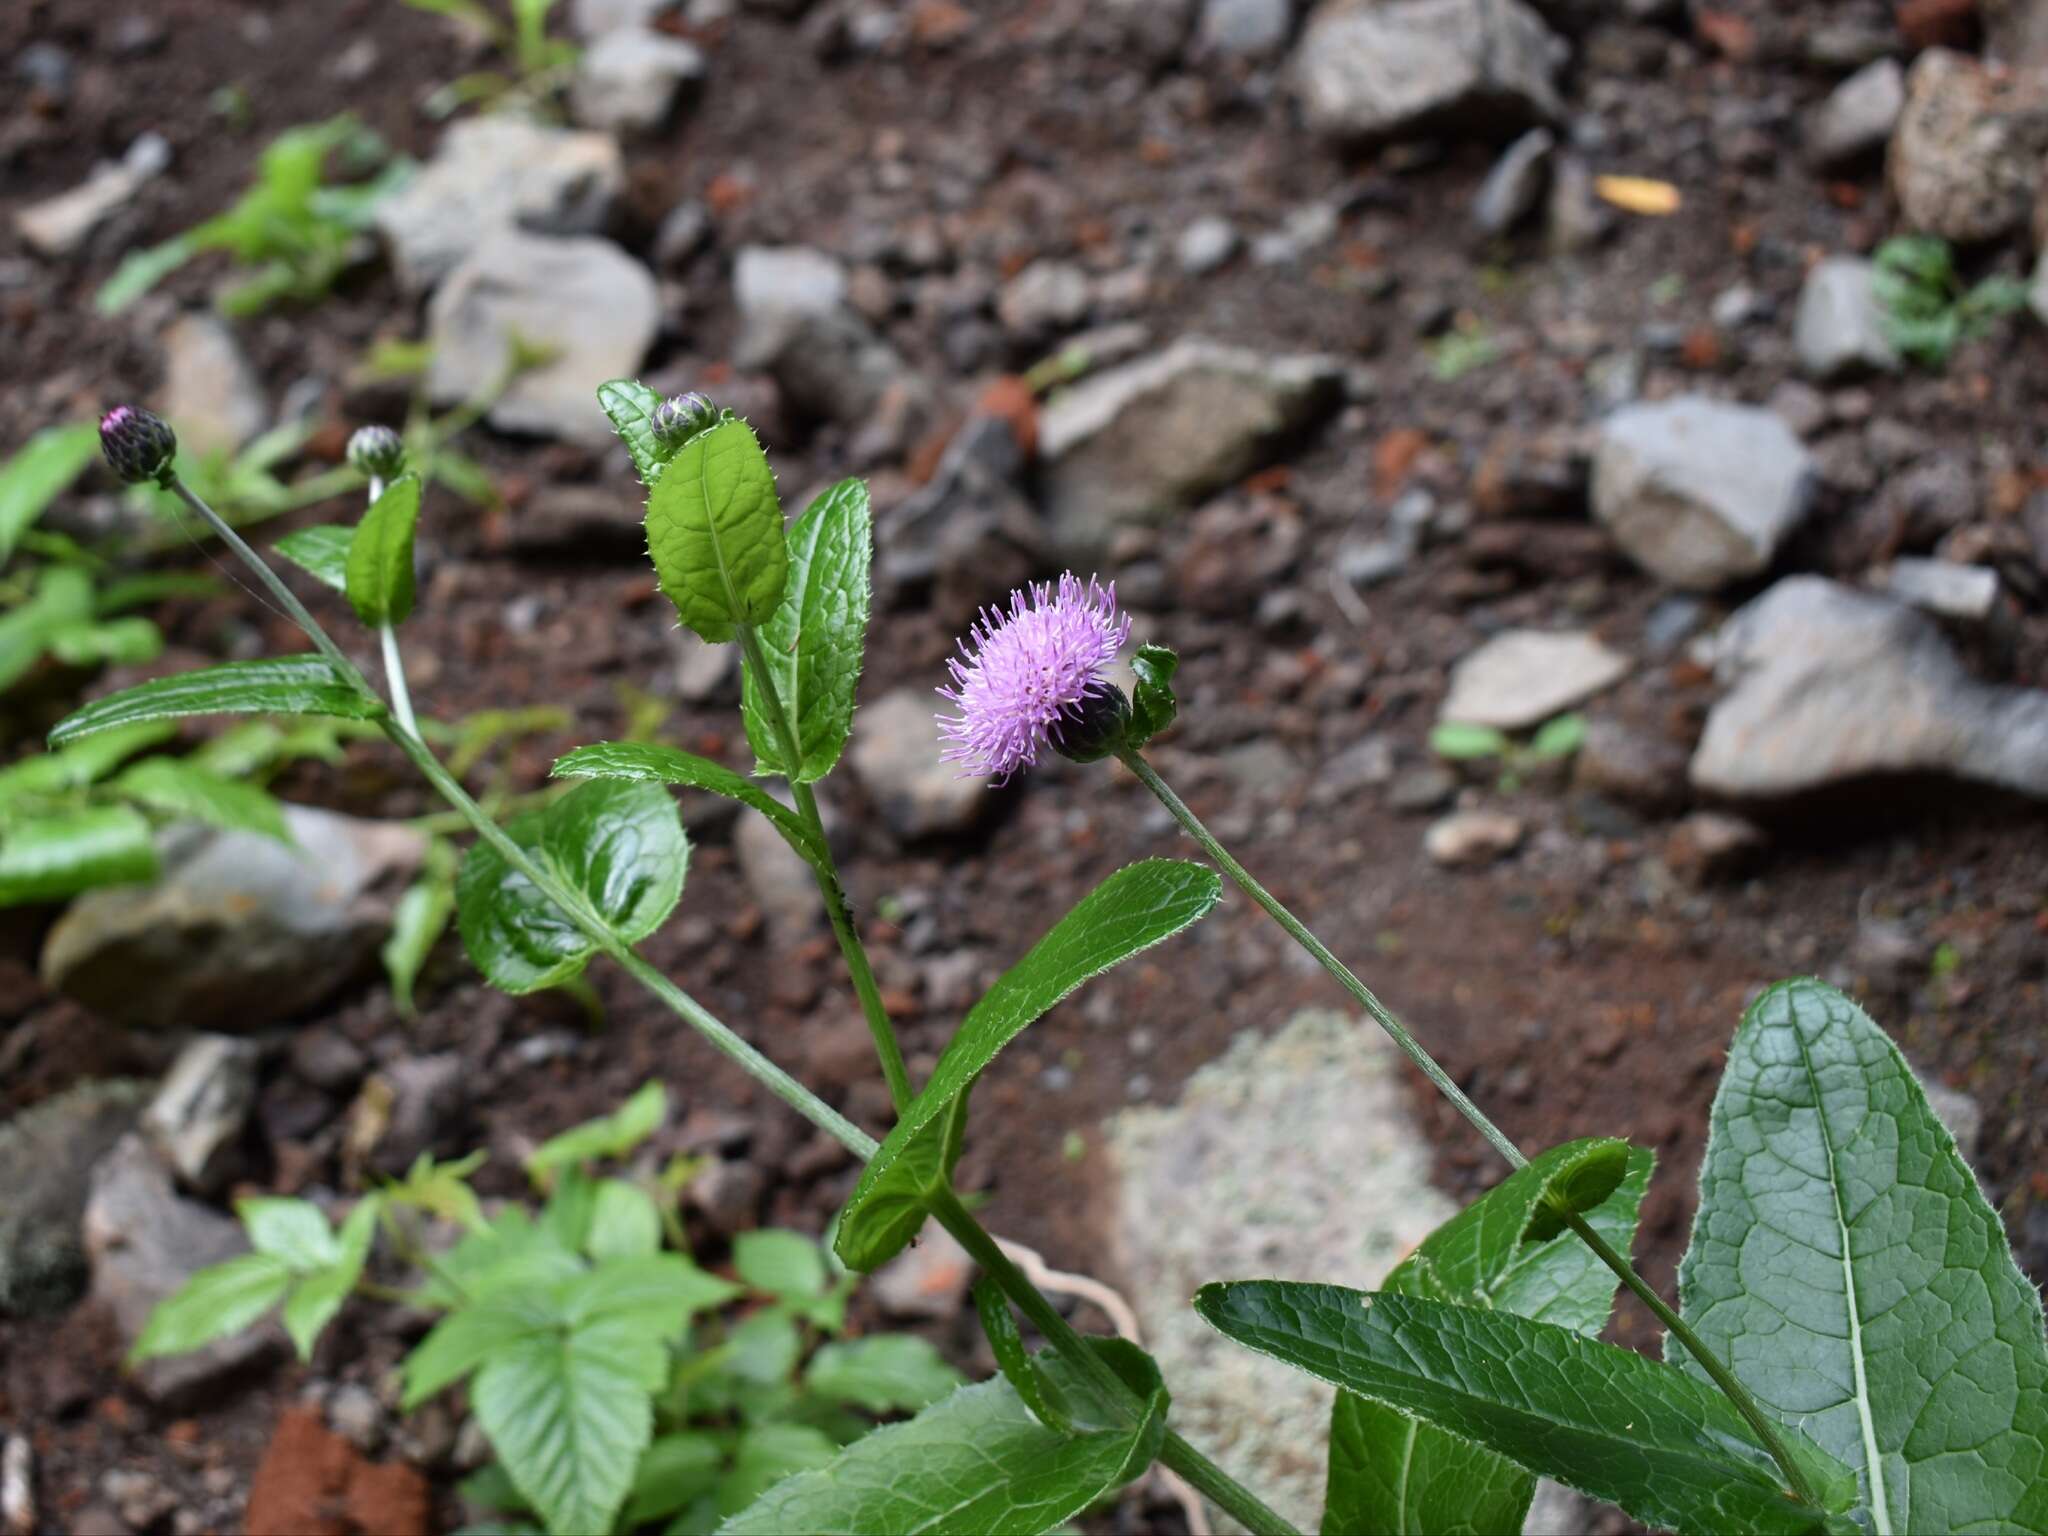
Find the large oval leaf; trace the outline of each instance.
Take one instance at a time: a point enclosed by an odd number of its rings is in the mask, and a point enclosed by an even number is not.
[[[968,1015],[942,1055],[927,1086],[902,1112],[895,1127],[869,1162],[840,1223],[834,1249],[851,1269],[870,1270],[896,1253],[915,1235],[929,1190],[942,1182],[958,1152],[959,1104],[978,1075],[1007,1043],[1087,980],[1191,925],[1214,907],[1221,879],[1205,865],[1157,858],[1126,867],[1100,884],[991,987]]]
[[[89,735],[142,721],[223,713],[266,713],[311,714],[363,720],[379,719],[387,712],[381,701],[337,675],[332,665],[316,652],[284,657],[229,663],[144,683],[88,703],[58,723],[48,737],[53,748]]]
[[[650,494],[646,522],[650,551],[662,591],[671,599],[682,622],[709,643],[731,641],[737,624],[761,624],[773,614],[784,594],[789,572],[787,541],[772,471],[755,435],[744,421],[731,417],[689,439],[661,473]]]
[[[743,678],[743,721],[758,761],[756,773],[779,773],[798,782],[815,782],[830,772],[842,752],[850,730],[870,604],[871,520],[867,486],[851,477],[820,493],[789,532],[790,579],[783,601],[761,629],[759,637],[770,675],[764,681],[747,668]],[[794,734],[800,761],[789,764],[772,711],[778,701]]]
[[[1340,1287],[1272,1281],[1205,1285],[1194,1298],[1197,1311],[1223,1334],[1319,1378],[1481,1444],[1525,1468],[1615,1503],[1643,1522],[1669,1529],[1802,1535],[1840,1527],[1854,1488],[1844,1468],[1793,1434],[1786,1435],[1814,1483],[1832,1497],[1828,1511],[1792,1499],[1770,1455],[1722,1393],[1679,1370],[1565,1329],[1508,1314]]]
[[[630,943],[647,937],[669,916],[680,896],[688,862],[688,844],[673,797],[657,784],[599,781],[577,787],[547,808],[515,820],[505,828],[514,841],[575,889]],[[470,957],[491,983],[509,992],[523,993],[558,984],[578,974],[597,944],[486,842],[469,851],[457,881],[457,923]]]
[[[827,1466],[782,1481],[721,1527],[721,1536],[785,1536],[792,1532],[850,1536],[1040,1536],[1140,1475],[1156,1455],[1164,1436],[1167,1398],[1149,1361],[1137,1356],[1150,1379],[1137,1381],[1145,1407],[1134,1424],[1103,1413],[1086,1379],[1049,1352],[1037,1361],[1069,1398],[1090,1408],[1072,1436],[1044,1426],[1003,1377],[955,1390],[907,1422],[876,1430],[845,1449]],[[1136,1374],[1129,1347],[1104,1355],[1127,1376]]]
[[[359,619],[367,626],[399,625],[411,614],[415,596],[415,535],[423,488],[417,474],[406,474],[393,481],[372,504],[352,536],[345,571],[345,592]]]
[[[1792,980],[1770,990],[1751,1008],[1736,1037],[1711,1117],[1698,1217],[1680,1273],[1681,1313],[1756,1396],[1856,1471],[1876,1533],[2048,1528],[2048,1356],[2040,1297],[2012,1259],[2001,1224],[1890,1038],[1846,997],[1816,980]],[[1667,1357],[1696,1370],[1680,1345],[1667,1341]]]

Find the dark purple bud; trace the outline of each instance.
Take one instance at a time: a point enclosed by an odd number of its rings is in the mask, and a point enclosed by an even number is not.
[[[405,447],[398,433],[386,426],[372,425],[357,430],[348,441],[347,453],[348,463],[367,476],[389,481],[403,472],[405,461]]]
[[[715,424],[718,418],[718,409],[707,396],[695,391],[664,400],[655,412],[653,424],[655,433],[667,447],[676,448],[698,433]]]
[[[1047,730],[1052,744],[1061,755],[1077,763],[1092,763],[1111,755],[1123,745],[1131,718],[1131,706],[1123,691],[1115,685],[1104,682],[1085,696]]]
[[[99,431],[104,454],[114,473],[126,483],[139,484],[153,481],[167,486],[173,475],[177,444],[174,431],[161,417],[136,407],[121,405],[109,410],[100,421]]]

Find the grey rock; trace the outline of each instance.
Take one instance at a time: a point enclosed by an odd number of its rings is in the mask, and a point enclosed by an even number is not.
[[[709,71],[704,54],[687,40],[630,26],[606,31],[580,54],[569,94],[572,115],[585,127],[615,133],[646,133],[664,126],[684,101],[694,98]]]
[[[1475,195],[1472,207],[1472,221],[1480,233],[1491,237],[1506,234],[1536,210],[1547,191],[1556,138],[1548,128],[1536,127],[1515,140],[1491,169]]]
[[[605,556],[631,561],[646,557],[645,497],[614,487],[586,484],[550,484],[508,516],[507,547],[519,555],[569,555],[585,560]]]
[[[1535,12],[1516,0],[1325,0],[1311,17],[1295,52],[1296,85],[1310,126],[1332,140],[1352,142],[1440,133],[1492,132],[1502,126],[1557,119],[1563,109],[1553,79],[1567,49]]]
[[[289,1057],[292,1071],[301,1080],[324,1091],[340,1093],[353,1089],[368,1069],[368,1057],[361,1047],[339,1031],[329,1026],[314,1025],[295,1032],[290,1044]]]
[[[1118,529],[1161,522],[1266,463],[1292,439],[1326,418],[1342,400],[1342,366],[1334,359],[1318,356],[1275,357],[1189,337],[1162,351],[1091,377],[1054,399],[1040,419],[1043,499],[1057,552],[1072,564],[1100,558]]]
[[[1278,53],[1287,42],[1293,19],[1293,0],[1204,0],[1195,29],[1195,49],[1201,54],[1234,57],[1262,57]]]
[[[757,1226],[761,1200],[766,1192],[766,1176],[755,1163],[720,1159],[700,1173],[688,1186],[687,1199],[692,1207],[702,1213],[716,1232],[728,1237]]]
[[[0,1315],[32,1315],[60,1310],[81,1295],[89,1276],[79,1226],[88,1197],[93,1167],[135,1124],[149,1093],[149,1084],[132,1080],[83,1082],[0,1123],[0,1168],[7,1169],[8,1195],[0,1204]]]
[[[1730,618],[1717,641],[1716,673],[1728,690],[1711,710],[1689,771],[1696,788],[1732,799],[1777,798],[1871,775],[1917,773],[1949,775],[2048,798],[2048,694],[2036,689],[1987,685],[1968,675],[1933,619],[1887,598],[1859,592],[1815,576],[1783,579]]]
[[[844,266],[828,253],[805,247],[746,246],[737,251],[733,271],[734,299],[744,324],[754,327],[793,315],[825,315],[841,309],[847,299],[847,278]]]
[[[2048,154],[2048,81],[2035,74],[1992,72],[1964,55],[1938,48],[1923,52],[1908,75],[1906,102],[1889,145],[1888,179],[1906,226],[1969,245],[1996,239],[2024,225],[2035,200],[2043,157]]]
[[[1575,1491],[1548,1479],[1539,1479],[1523,1528],[1522,1536],[1582,1536],[1594,1528],[1602,1507],[1598,1503]]]
[[[680,8],[681,0],[573,0],[568,10],[571,29],[582,39],[595,40],[615,31],[648,29],[664,14]]]
[[[166,169],[170,161],[170,145],[159,133],[147,132],[137,138],[119,162],[102,162],[85,182],[67,192],[17,209],[14,215],[15,232],[36,253],[52,259],[73,255],[109,217],[130,203],[138,191]]]
[[[1397,533],[1389,536],[1361,541],[1346,541],[1339,546],[1336,556],[1336,575],[1343,581],[1362,592],[1402,574],[1414,562],[1417,545],[1413,537],[1404,533]]]
[[[178,434],[180,445],[196,455],[231,455],[268,426],[270,413],[261,382],[228,325],[210,313],[182,314],[164,332],[161,339],[165,361],[165,379],[159,406]]]
[[[1092,300],[1092,285],[1087,273],[1075,263],[1043,258],[1031,262],[1005,284],[997,300],[997,315],[1006,329],[1018,337],[1035,338],[1073,327],[1086,319]]]
[[[386,1414],[374,1391],[359,1382],[344,1382],[335,1388],[326,1405],[327,1421],[334,1432],[366,1454],[373,1455],[383,1446],[387,1430]]]
[[[1174,1383],[1176,1424],[1198,1445],[1242,1471],[1281,1514],[1309,1529],[1320,1507],[1330,1390],[1277,1363],[1232,1346],[1200,1321],[1187,1302],[1194,1289],[1219,1274],[1310,1280],[1369,1290],[1455,1207],[1429,1184],[1429,1152],[1409,1109],[1399,1055],[1371,1025],[1340,1013],[1300,1013],[1269,1037],[1249,1030],[1189,1080],[1174,1106],[1127,1108],[1108,1127],[1112,1253],[1150,1350]]]
[[[1521,820],[1504,812],[1486,809],[1455,811],[1431,824],[1424,834],[1424,850],[1435,863],[1449,867],[1474,867],[1493,863],[1518,848],[1526,831]]]
[[[875,1271],[868,1283],[869,1293],[886,1316],[900,1320],[949,1322],[958,1317],[974,1272],[974,1262],[954,1237],[935,1222],[928,1222],[911,1246]]]
[[[1882,573],[1882,586],[1892,597],[1937,617],[1968,625],[1982,625],[1991,619],[1998,608],[2001,586],[1998,573],[1994,568],[1919,557],[1900,557]]]
[[[1686,793],[1687,751],[1667,738],[1637,731],[1617,721],[1597,718],[1588,722],[1585,738],[1572,766],[1575,785],[1611,800],[1651,811],[1667,811],[1682,803]]]
[[[1890,340],[1874,287],[1875,268],[1870,262],[1854,257],[1830,257],[1816,264],[1805,278],[1795,319],[1794,344],[1802,372],[1823,382],[1871,372],[1896,370],[1900,359]]]
[[[1297,262],[1335,238],[1342,223],[1336,208],[1327,202],[1313,202],[1295,208],[1286,215],[1278,228],[1259,235],[1252,244],[1251,252],[1254,263],[1263,266],[1287,265]]]
[[[1701,810],[1683,819],[1671,831],[1665,842],[1664,861],[1672,873],[1689,886],[1700,887],[1737,878],[1755,867],[1768,845],[1763,830],[1743,818],[1722,812]]]
[[[1997,60],[2024,69],[2032,69],[2048,63],[2048,5],[2041,0],[1981,0],[1979,9],[1983,19],[1987,53]]]
[[[1839,84],[1813,118],[1807,134],[1808,155],[1823,170],[1850,166],[1883,150],[1906,103],[1905,73],[1897,60],[1886,56],[1867,65]]]
[[[883,406],[894,389],[911,396],[903,429],[912,430],[928,402],[928,392],[899,356],[848,303],[848,274],[834,257],[808,247],[743,247],[736,257],[733,276],[734,296],[743,324],[735,355],[741,367],[771,372],[787,406],[798,415],[851,424],[865,423]]]
[[[255,1104],[258,1051],[250,1039],[201,1033],[184,1045],[142,1118],[141,1131],[178,1178],[201,1195],[218,1195],[241,1167],[241,1139]]]
[[[284,810],[295,847],[249,832],[180,826],[159,835],[163,876],[154,886],[101,888],[78,898],[51,929],[40,957],[44,981],[113,1020],[148,1029],[197,1028],[248,1032],[291,1017],[321,1002],[370,966],[389,928],[395,897],[423,854],[424,838],[410,828],[289,805]]]
[[[848,755],[853,768],[891,833],[900,843],[960,833],[974,827],[991,805],[987,777],[961,776],[956,765],[941,760],[934,718],[935,704],[927,689],[901,688],[866,706]]]
[[[1176,260],[1181,270],[1190,275],[1203,275],[1222,267],[1240,248],[1241,240],[1237,230],[1227,219],[1211,215],[1197,218],[1182,231],[1175,243]]]
[[[419,294],[433,287],[484,242],[509,229],[560,235],[593,234],[607,224],[625,184],[619,144],[609,134],[551,129],[503,114],[462,119],[446,129],[436,155],[403,187],[378,203],[373,219],[391,250],[396,275],[406,292]]]
[[[1419,815],[1435,811],[1447,805],[1456,793],[1459,784],[1454,774],[1440,764],[1427,763],[1401,773],[1389,786],[1387,800],[1390,809],[1405,815]]]
[[[71,54],[55,43],[43,41],[28,44],[17,52],[12,62],[13,75],[31,89],[41,92],[55,103],[61,104],[68,98],[75,72],[75,62]]]
[[[1612,686],[1630,671],[1630,659],[1606,646],[1589,633],[1521,630],[1504,631],[1465,656],[1452,668],[1449,691],[1439,714],[1442,720],[1515,731],[1532,727]]]
[[[123,1138],[95,1169],[81,1227],[91,1268],[91,1297],[110,1314],[124,1343],[132,1345],[158,1303],[180,1289],[195,1272],[248,1251],[241,1225],[206,1206],[178,1197],[166,1170],[138,1136]],[[133,1379],[147,1398],[167,1409],[187,1408],[206,1399],[232,1377],[273,1362],[283,1353],[284,1338],[273,1322],[214,1341],[197,1352],[148,1360],[134,1370]]]
[[[745,815],[737,821],[734,831],[734,847],[740,871],[750,893],[761,909],[773,942],[784,949],[813,933],[824,913],[812,870],[764,816]]]
[[[1575,154],[1559,154],[1553,159],[1545,210],[1546,245],[1553,254],[1570,255],[1591,250],[1611,237],[1619,225],[1616,211],[1597,195],[1596,176],[1588,163]]]
[[[1812,459],[1782,419],[1771,412],[1694,395],[1619,409],[1604,421],[1595,455],[1591,490],[1594,514],[1633,560],[1666,582],[1685,589],[1709,590],[1764,571],[1809,510]]]
[[[388,1064],[366,1080],[351,1111],[347,1135],[350,1152],[375,1172],[398,1178],[424,1152],[449,1146],[468,1104],[472,1070],[458,1053],[445,1052],[426,1056],[403,1057]]]
[[[1022,586],[1047,567],[1046,533],[1036,509],[1022,490],[1023,455],[1010,423],[996,416],[972,416],[947,446],[931,482],[882,516],[880,580],[892,598],[910,589],[929,586],[937,611],[965,617]]]
[[[1825,427],[1829,419],[1829,408],[1825,397],[1806,383],[1788,379],[1776,386],[1769,397],[1768,406],[1802,439],[1812,437]]]
[[[657,232],[653,250],[657,264],[670,268],[678,266],[702,250],[714,234],[710,211],[700,199],[686,198],[677,204],[664,218]]]
[[[1735,283],[1716,295],[1709,309],[1709,318],[1719,330],[1732,331],[1769,319],[1774,312],[1774,305],[1769,298],[1747,283]]]
[[[506,229],[480,242],[438,288],[428,306],[428,335],[433,350],[426,381],[430,398],[445,405],[473,398],[500,377],[516,342],[548,349],[549,360],[519,375],[489,411],[488,421],[500,430],[566,438],[603,446],[614,442],[611,427],[594,396],[598,383],[634,374],[660,327],[660,302],[653,276],[617,246],[598,238],[548,238]]]

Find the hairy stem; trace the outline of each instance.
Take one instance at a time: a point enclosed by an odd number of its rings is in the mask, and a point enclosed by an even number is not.
[[[394,627],[388,621],[379,627],[380,644],[393,715],[399,727],[407,733],[416,737],[419,733]]]
[[[1528,1159],[1450,1077],[1421,1044],[1379,1000],[1314,934],[1261,884],[1222,845],[1138,752],[1124,749],[1117,756],[1170,813],[1186,833],[1257,904],[1343,987],[1395,1044],[1513,1168],[1526,1167]],[[1818,1507],[1820,1502],[1799,1465],[1747,1390],[1644,1281],[1627,1258],[1605,1243],[1581,1216],[1568,1215],[1568,1223],[1607,1268],[1671,1330],[1759,1435],[1797,1496]]]
[[[1084,1373],[1110,1403],[1125,1405],[1135,1414],[1136,1400],[1131,1388],[1102,1359],[1010,1259],[950,1189],[933,1203],[933,1215],[1016,1305],[1055,1349]],[[1178,1434],[1169,1430],[1158,1459],[1256,1536],[1298,1536],[1293,1526]]]
[[[832,859],[812,786],[797,779],[802,756],[797,733],[770,669],[755,626],[739,624],[738,631],[746,667],[750,670],[783,754],[797,814],[824,855],[825,863],[812,866],[833,931],[859,1000],[896,1111],[900,1114],[914,1096],[902,1053]]]
[[[556,904],[587,937],[770,1092],[864,1159],[875,1151],[876,1143],[640,957],[579,892],[529,855],[467,793],[420,738],[386,712],[377,720],[384,733],[435,789],[504,860]],[[252,571],[343,679],[371,699],[380,698],[371,684],[273,569],[237,533],[179,479],[171,487]]]

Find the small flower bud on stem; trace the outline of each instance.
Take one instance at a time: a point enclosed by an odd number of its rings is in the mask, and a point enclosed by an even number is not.
[[[107,411],[98,426],[105,459],[118,478],[131,485],[155,482],[167,488],[172,478],[178,440],[172,428],[161,417],[136,407],[121,404]]]

